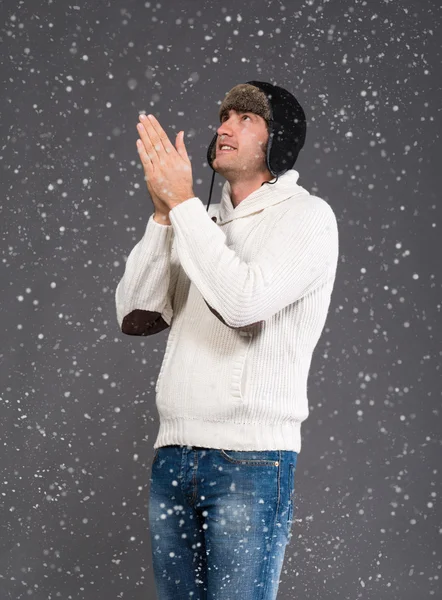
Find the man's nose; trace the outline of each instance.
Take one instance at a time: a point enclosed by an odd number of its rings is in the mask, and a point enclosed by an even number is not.
[[[221,124],[217,130],[218,137],[219,136],[224,135],[231,135],[232,131],[232,127],[231,125],[227,125],[227,120]]]

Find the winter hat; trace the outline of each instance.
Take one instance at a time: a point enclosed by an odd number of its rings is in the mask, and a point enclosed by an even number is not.
[[[262,117],[266,122],[269,133],[266,156],[266,166],[270,173],[277,178],[294,166],[300,151],[304,145],[306,136],[306,117],[302,107],[293,94],[281,87],[266,82],[250,81],[244,84],[238,84],[228,92],[221,105],[219,111],[220,122],[232,109],[240,112],[252,112]],[[208,162],[211,168],[216,155],[217,134],[216,132],[208,148],[207,156]],[[210,203],[215,172],[214,171],[207,210]]]

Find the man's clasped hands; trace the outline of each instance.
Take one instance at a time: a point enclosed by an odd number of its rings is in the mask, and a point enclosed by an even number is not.
[[[183,131],[179,132],[176,139],[176,149],[156,118],[152,115],[140,115],[137,130],[140,137],[137,141],[137,147],[143,166],[148,189],[154,203],[158,198],[170,210],[179,204],[195,196],[193,189],[193,180],[191,163],[185,147]]]

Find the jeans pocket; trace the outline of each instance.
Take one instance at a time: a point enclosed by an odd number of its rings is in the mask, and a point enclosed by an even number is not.
[[[159,449],[161,448],[156,448],[154,452],[153,460],[152,461],[152,466],[156,461],[159,453]]]
[[[222,458],[232,464],[242,464],[252,466],[278,466],[279,462],[279,455],[278,451],[271,450],[269,451],[246,451],[226,450],[220,449],[219,452]]]

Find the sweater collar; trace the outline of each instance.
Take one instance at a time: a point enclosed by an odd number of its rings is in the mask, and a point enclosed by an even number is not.
[[[230,184],[227,180],[223,187],[219,209],[217,223],[223,224],[239,218],[247,216],[284,201],[294,196],[308,194],[310,193],[297,183],[300,174],[295,170],[291,169],[276,179],[276,177],[270,180],[273,183],[267,183],[261,186],[250,194],[235,208],[232,203],[230,195],[231,189]]]

